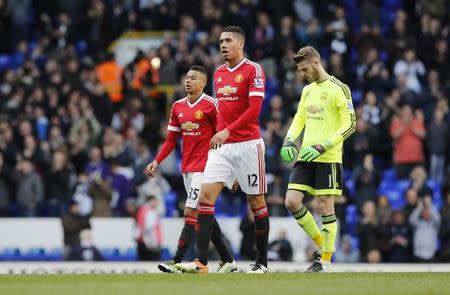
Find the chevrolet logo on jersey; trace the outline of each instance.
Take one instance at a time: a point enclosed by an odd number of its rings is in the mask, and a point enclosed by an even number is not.
[[[324,108],[318,105],[309,105],[307,108],[308,113],[315,115],[315,114],[320,113],[324,111]]]
[[[186,122],[182,124],[181,123],[181,128],[187,131],[191,131],[195,129],[198,129],[200,126],[200,124],[191,122]]]
[[[226,96],[236,93],[238,88],[236,87],[231,87],[230,85],[226,85],[226,86],[219,88],[217,92],[218,94],[222,94]]]

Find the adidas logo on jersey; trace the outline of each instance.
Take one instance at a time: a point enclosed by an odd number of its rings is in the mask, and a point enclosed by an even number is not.
[[[220,76],[217,81],[218,83],[222,82],[222,78]]]
[[[181,113],[177,116],[180,118],[183,117],[183,113]]]

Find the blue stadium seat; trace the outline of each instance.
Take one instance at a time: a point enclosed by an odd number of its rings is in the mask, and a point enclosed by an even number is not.
[[[351,205],[353,204],[349,205],[348,205],[346,209],[346,221],[348,229],[348,233],[352,235],[356,234],[356,227],[358,220],[358,214],[356,205]]]
[[[61,261],[64,259],[63,250],[60,248],[54,248],[47,252],[47,260],[52,261]]]
[[[396,174],[396,172],[394,168],[390,168],[392,169],[388,169],[383,171],[383,175],[382,176],[383,180],[395,180],[397,179]]]
[[[47,256],[44,249],[39,247],[35,247],[37,248],[30,248],[23,256],[23,260],[30,261],[43,261],[47,259]]]
[[[440,182],[435,180],[429,179],[426,184],[433,190],[433,203],[436,208],[439,209],[441,208],[443,201],[441,190],[441,184]]]
[[[168,248],[163,248],[161,251],[160,260],[162,260],[163,261],[172,259],[171,253],[170,252]]]
[[[345,186],[349,192],[352,197],[355,196],[356,190],[355,186],[355,182],[353,178],[350,178],[344,181]]]
[[[118,248],[103,248],[101,251],[102,257],[103,255],[104,260],[109,261],[119,261],[120,259],[120,253]]]
[[[173,217],[175,212],[176,210],[177,212],[177,195],[175,191],[171,191],[164,196],[165,205],[166,209],[165,216],[168,217]]]
[[[137,249],[134,247],[130,248],[129,248],[123,253],[122,257],[124,261],[136,261],[137,259]]]
[[[4,248],[0,253],[0,261],[17,261],[22,260],[22,257],[21,252],[19,248],[15,248],[7,247],[8,248]]]
[[[12,58],[8,55],[7,54],[3,54],[1,55],[0,56],[0,71],[1,71],[12,68],[13,66]]]

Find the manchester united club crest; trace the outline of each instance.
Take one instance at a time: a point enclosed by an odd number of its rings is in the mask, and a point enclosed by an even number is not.
[[[242,74],[238,74],[235,78],[235,82],[239,83],[240,82],[243,80],[243,75]]]
[[[194,115],[197,120],[201,119],[203,116],[203,112],[201,110],[197,110],[199,111],[196,111]]]
[[[320,97],[322,100],[326,100],[328,96],[328,93],[326,92],[322,92],[320,96]]]

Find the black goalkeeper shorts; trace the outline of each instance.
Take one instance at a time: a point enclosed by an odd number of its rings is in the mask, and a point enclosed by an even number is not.
[[[343,167],[341,163],[329,163],[311,162],[298,161],[295,164],[291,173],[288,186],[288,190],[294,190],[305,191],[314,196],[327,195],[342,195],[343,185]]]

